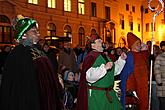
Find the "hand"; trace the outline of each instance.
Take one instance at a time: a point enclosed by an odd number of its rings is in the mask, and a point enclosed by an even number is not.
[[[105,66],[106,71],[107,70],[112,68],[113,64],[112,62],[108,62]]]
[[[104,52],[105,55],[109,55],[108,54],[107,50],[106,52]]]
[[[116,91],[118,93],[122,92],[121,91],[120,87],[119,89],[119,84],[121,81],[122,80],[118,80],[114,81],[114,88],[113,86],[114,91]]]
[[[127,56],[125,52],[123,52],[120,57],[122,57],[120,58],[124,60],[128,57]]]
[[[159,82],[158,86],[162,86],[164,84],[160,83]]]
[[[141,51],[146,50],[148,50],[148,48],[147,44],[143,43],[141,43]]]

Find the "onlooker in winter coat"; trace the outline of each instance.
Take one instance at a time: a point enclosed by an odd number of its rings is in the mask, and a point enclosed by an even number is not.
[[[162,41],[160,44],[161,50],[162,48],[162,53],[157,56],[154,64],[154,72],[156,80],[157,86],[157,95],[159,99],[159,106],[160,104],[159,109],[161,110],[165,110],[165,41]]]
[[[76,56],[74,51],[71,47],[71,44],[69,42],[65,42],[64,44],[64,48],[59,52],[58,61],[59,69],[58,67],[59,72],[61,67],[65,67],[69,69],[74,72],[76,72]]]

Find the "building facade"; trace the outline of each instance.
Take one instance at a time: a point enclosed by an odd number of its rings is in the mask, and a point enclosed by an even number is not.
[[[98,33],[102,38],[106,43],[106,41],[110,42],[110,41],[115,43],[115,46],[119,46],[123,47],[125,44],[127,32],[132,32],[141,38],[145,42],[151,39],[151,32],[150,28],[152,21],[152,12],[146,13],[147,5],[147,0],[122,0],[122,4],[120,0],[0,0],[0,43],[10,43],[13,41],[12,18],[17,15],[20,14],[24,16],[32,17],[32,18],[36,19],[39,25],[39,29],[42,40],[46,37],[52,37],[56,36],[63,37],[70,37],[72,41],[72,45],[73,47],[79,44],[84,48],[87,37],[85,36],[90,36],[91,34]],[[160,14],[158,21],[156,24],[156,31],[158,27],[157,25],[162,24],[162,19],[164,19],[164,14]],[[160,37],[156,40],[158,41],[164,39]],[[157,37],[160,33],[156,32]]]

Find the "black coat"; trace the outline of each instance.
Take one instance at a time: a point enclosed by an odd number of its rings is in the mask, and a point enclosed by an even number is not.
[[[50,63],[47,57],[40,55],[38,56],[33,54],[36,52],[32,52],[30,47],[25,47],[22,45],[18,45],[9,55],[6,61],[5,67],[4,74],[2,78],[2,83],[0,91],[0,110],[60,110],[61,108],[59,97],[59,84],[58,80],[57,75],[53,73]]]

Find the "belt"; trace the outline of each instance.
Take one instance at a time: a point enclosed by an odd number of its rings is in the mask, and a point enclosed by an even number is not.
[[[109,88],[104,88],[100,87],[92,86],[87,85],[87,88],[90,89],[97,90],[106,91],[106,96],[109,102],[112,103],[112,98],[109,93],[112,89],[113,91],[113,86],[107,87]]]

